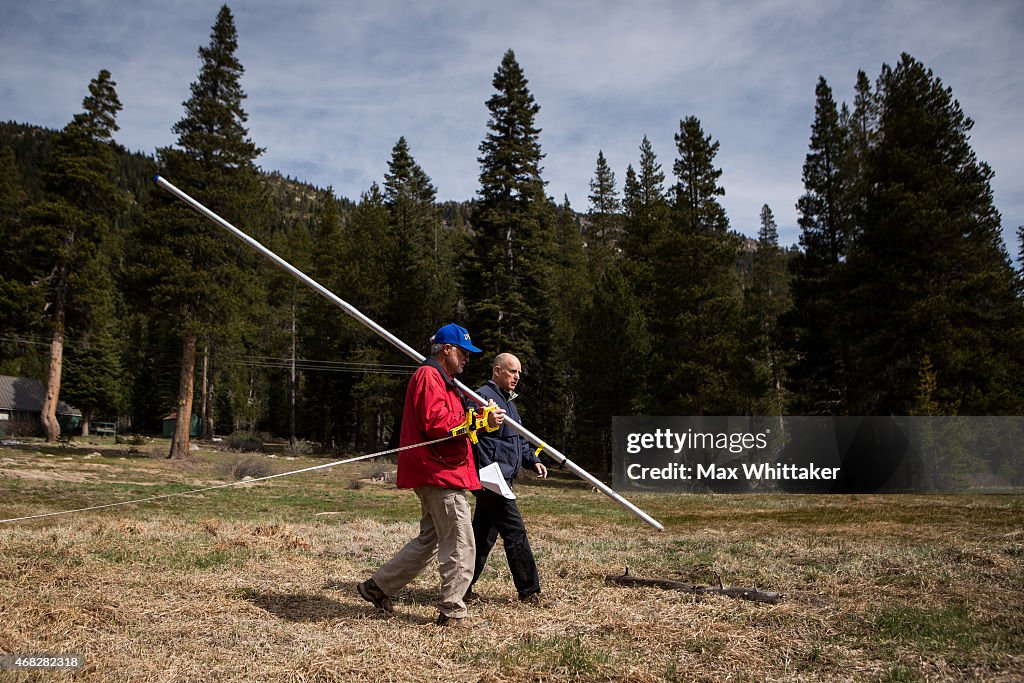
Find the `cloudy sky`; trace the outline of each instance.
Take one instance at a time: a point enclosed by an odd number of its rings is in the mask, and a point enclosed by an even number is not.
[[[1018,0],[861,0],[856,2],[825,0],[566,0],[499,2],[476,0],[362,0],[233,0],[252,140],[267,149],[260,166],[317,184],[353,199],[383,177],[392,146],[404,134],[418,162],[433,179],[440,199],[470,199],[478,189],[478,145],[485,134],[492,77],[506,49],[514,49],[537,101],[549,194],[559,200],[567,194],[576,210],[584,210],[598,150],[603,150],[621,186],[627,164],[637,165],[639,143],[647,134],[667,174],[676,155],[673,138],[683,117],[695,115],[721,146],[717,161],[723,171],[724,203],[734,228],[754,235],[763,203],[773,208],[784,243],[797,241],[795,202],[802,192],[801,171],[813,116],[815,84],[820,74],[828,80],[838,101],[849,101],[859,68],[874,81],[883,63],[895,64],[904,50],[923,62],[949,86],[975,124],[972,141],[978,156],[995,169],[994,190],[1012,255],[1017,253],[1015,229],[1024,222],[1024,163],[1020,122],[1024,116],[1024,70],[1019,48],[1024,34],[1024,4]],[[118,140],[131,149],[149,152],[174,142],[171,130],[200,68],[196,48],[207,43],[220,3],[199,1],[0,0],[0,118],[60,128],[79,110],[89,81],[104,67],[112,72],[123,105]]]

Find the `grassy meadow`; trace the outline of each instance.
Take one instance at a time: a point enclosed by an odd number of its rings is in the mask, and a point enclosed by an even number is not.
[[[417,498],[380,478],[393,464],[367,461],[255,484],[94,511],[0,524],[0,654],[81,654],[86,665],[75,671],[0,670],[0,681],[720,681],[1020,681],[1024,675],[1024,496],[645,495],[630,498],[667,527],[657,533],[570,474],[523,482],[517,487],[550,608],[522,606],[516,598],[499,543],[476,590],[484,597],[470,612],[491,622],[473,632],[434,627],[439,579],[435,568],[427,570],[400,595],[394,615],[379,613],[355,594],[355,587],[418,531]],[[0,448],[0,519],[106,504],[221,484],[247,472],[256,476],[322,464],[324,459],[218,452],[204,447],[185,462],[165,461],[166,441],[131,447],[100,439],[48,448],[37,442]],[[633,576],[752,587],[786,594],[777,605],[606,584],[605,577],[627,568]]]

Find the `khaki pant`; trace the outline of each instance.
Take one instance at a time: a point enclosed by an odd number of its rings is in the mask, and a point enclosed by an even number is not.
[[[470,507],[466,491],[431,487],[413,489],[421,501],[420,534],[408,543],[390,560],[377,570],[371,578],[387,596],[394,596],[420,573],[437,554],[441,579],[441,599],[439,610],[444,616],[459,618],[466,616],[467,612],[463,598],[469,587],[474,574],[475,546]]]

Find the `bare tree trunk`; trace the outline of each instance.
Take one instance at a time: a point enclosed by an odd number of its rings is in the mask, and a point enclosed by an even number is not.
[[[56,417],[61,382],[64,333],[63,320],[56,324],[50,346],[49,368],[45,396],[41,413],[41,419],[47,442],[56,442],[60,434],[60,426]]]
[[[175,428],[168,457],[177,459],[186,458],[190,455],[190,439],[191,419],[193,403],[193,379],[195,367],[196,341],[196,333],[187,329],[184,334],[182,352],[182,361],[179,382],[179,387]]]
[[[65,325],[65,305],[67,285],[68,268],[67,264],[62,264],[55,275],[57,279],[55,288],[56,294],[54,302],[54,324],[50,347],[48,376],[46,386],[46,392],[41,411],[41,420],[47,442],[52,443],[56,442],[60,434],[60,427],[56,414],[61,384]]]
[[[201,425],[201,438],[205,440],[212,440],[214,433],[214,424],[215,420],[214,409],[214,370],[213,366],[214,344],[208,335],[206,338],[203,371],[203,391]]]
[[[212,440],[215,432],[216,408],[214,399],[216,382],[215,377],[215,344],[211,341],[209,348],[210,356],[209,382],[206,391],[206,400],[208,408],[206,418],[206,423],[204,427],[204,438]]]
[[[88,438],[90,430],[90,426],[93,410],[90,408],[83,408],[82,412],[81,435]]]
[[[294,449],[296,442],[296,399],[297,377],[296,366],[297,344],[297,316],[295,298],[295,291],[293,287],[293,292],[291,312],[292,313],[291,328],[291,359],[289,379],[289,444]]]
[[[209,347],[208,338],[204,338],[203,365],[202,373],[201,394],[200,419],[201,427],[201,439],[206,439],[210,438],[206,432],[207,414],[208,408],[207,395],[208,381],[209,359]]]

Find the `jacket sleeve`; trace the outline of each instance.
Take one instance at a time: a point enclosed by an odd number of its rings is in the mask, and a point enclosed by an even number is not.
[[[532,444],[524,437],[520,437],[520,441],[522,446],[522,464],[532,469],[534,465],[541,462],[539,458],[535,454],[535,450]]]
[[[463,423],[466,414],[460,408],[457,412],[452,410],[446,397],[447,391],[442,379],[435,371],[421,372],[413,378],[414,386],[414,392],[413,403],[415,415],[415,419],[420,420],[423,433],[430,439],[440,438],[449,435],[454,428]]]
[[[472,448],[478,470],[495,462],[494,455],[495,441],[489,438],[485,431],[482,437]],[[489,385],[485,384],[477,389],[477,393],[486,400],[495,399]]]

